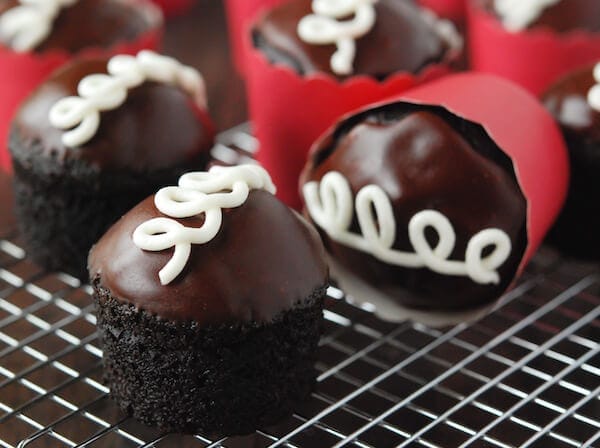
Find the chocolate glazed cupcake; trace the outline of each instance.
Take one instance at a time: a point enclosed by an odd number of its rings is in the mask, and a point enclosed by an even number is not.
[[[301,181],[306,213],[316,224],[332,257],[346,269],[382,291],[402,305],[429,310],[453,310],[471,308],[495,301],[514,279],[527,245],[526,226],[527,203],[517,183],[511,161],[497,146],[480,126],[457,117],[441,108],[396,103],[359,114],[341,123],[334,132],[317,144],[303,173]]]
[[[105,378],[119,406],[144,423],[169,431],[231,435],[248,433],[290,414],[294,405],[308,395],[315,383],[314,354],[318,343],[323,301],[328,279],[323,247],[315,230],[273,196],[274,188],[265,170],[253,164],[235,167],[213,167],[209,173],[192,173],[182,176],[178,187],[167,188],[142,202],[115,224],[90,252],[89,265],[104,356]]]
[[[12,125],[10,147],[15,175],[16,214],[29,254],[43,267],[50,270],[63,270],[82,279],[87,279],[86,260],[90,248],[111,224],[137,203],[165,184],[174,183],[185,170],[205,168],[214,136],[213,126],[207,113],[203,81],[196,71],[173,60],[150,52],[142,52],[137,56],[118,56],[111,59],[81,59],[59,70],[32,94],[19,111]]]
[[[600,171],[600,62],[595,65],[581,69],[565,77],[550,88],[543,97],[544,104],[560,125],[568,147],[572,173],[568,198],[564,208],[549,236],[550,241],[566,253],[583,258],[600,258],[598,251],[600,244],[600,217],[597,197],[600,197],[600,179],[598,175]]]
[[[351,73],[344,73],[335,69],[332,58],[336,50],[336,45],[317,45],[307,42],[298,31],[299,22],[314,12],[309,0],[292,0],[273,9],[256,24],[253,31],[254,45],[266,55],[272,63],[282,63],[291,67],[300,75],[308,76],[317,73],[325,73],[340,79],[358,75],[367,75],[377,79],[382,79],[399,72],[418,73],[431,64],[455,60],[461,49],[461,38],[450,22],[439,21],[427,10],[421,8],[408,0],[379,0],[374,5],[374,13],[377,18],[374,26],[370,31],[356,41],[356,55]]]

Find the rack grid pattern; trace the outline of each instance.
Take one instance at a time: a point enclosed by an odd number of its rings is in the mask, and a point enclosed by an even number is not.
[[[120,412],[108,397],[109,390],[101,383],[101,351],[98,346],[89,287],[66,275],[44,273],[27,259],[17,236],[10,230],[0,231],[0,448],[84,447],[212,447],[365,447],[491,448],[495,447],[600,448],[600,270],[595,266],[566,261],[544,248],[520,282],[491,313],[478,321],[445,328],[432,328],[411,321],[396,325],[379,320],[366,306],[358,307],[338,289],[330,288],[317,368],[319,372],[318,385],[311,397],[287,420],[248,436],[216,439],[205,436],[167,435],[143,426]],[[252,136],[240,129],[224,135],[215,155],[229,164],[248,157],[254,146]]]

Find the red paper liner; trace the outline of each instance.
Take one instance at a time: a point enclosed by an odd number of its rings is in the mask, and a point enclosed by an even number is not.
[[[286,66],[270,63],[260,51],[251,48],[248,55],[247,74],[247,89],[250,114],[255,133],[260,143],[257,159],[270,173],[278,189],[278,197],[290,206],[299,209],[301,205],[298,189],[298,177],[306,161],[309,149],[316,139],[342,116],[364,105],[396,95],[418,85],[431,81],[449,73],[451,68],[441,64],[430,66],[420,74],[398,73],[381,82],[366,76],[356,76],[342,83],[325,73],[303,78]]]
[[[286,0],[225,0],[225,5],[227,13],[228,25],[232,55],[235,66],[240,74],[244,75],[244,65],[247,59],[245,42],[246,34],[250,32],[251,25],[261,12],[284,2]]]
[[[449,19],[456,23],[460,24],[464,23],[466,12],[466,6],[465,4],[466,0],[418,0],[421,5],[435,12],[440,17]]]
[[[160,12],[153,6],[144,2],[144,7],[151,7],[151,14],[157,14],[157,26],[151,30],[138,37],[135,41],[121,43],[108,49],[96,48],[90,48],[73,55],[66,52],[57,50],[46,52],[42,54],[30,53],[17,53],[12,50],[0,45],[0,74],[0,134],[0,170],[11,171],[11,163],[8,151],[8,138],[12,120],[20,105],[34,89],[56,69],[75,58],[82,57],[93,57],[117,54],[135,54],[144,49],[158,50],[161,46],[163,30]]]
[[[537,96],[544,92],[557,79],[582,66],[597,62],[600,58],[600,33],[591,33],[582,31],[560,34],[544,28],[540,28],[517,33],[507,31],[499,20],[487,11],[477,1],[471,1],[468,7],[469,44],[471,65],[474,70],[495,74],[511,80],[523,86]]]
[[[528,244],[517,274],[521,273],[536,252],[559,213],[566,198],[569,181],[569,165],[567,151],[561,132],[553,119],[536,98],[520,87],[506,80],[492,75],[476,73],[465,73],[449,76],[417,88],[384,102],[371,105],[368,109],[396,102],[404,102],[432,106],[441,106],[453,114],[466,120],[482,125],[490,137],[512,160],[518,183],[527,201],[527,228]],[[331,128],[322,138],[327,138],[335,128]],[[313,150],[319,147],[316,143]]]
[[[194,4],[195,0],[151,0],[160,7],[167,18],[173,17],[184,13],[188,11]]]

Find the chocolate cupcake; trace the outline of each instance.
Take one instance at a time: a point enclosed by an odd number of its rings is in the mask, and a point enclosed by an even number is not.
[[[111,228],[90,252],[89,271],[95,294],[106,381],[119,406],[144,423],[164,430],[190,433],[199,432],[221,435],[245,434],[287,416],[297,402],[308,395],[315,383],[314,354],[318,343],[323,301],[328,279],[323,247],[316,231],[273,196],[275,190],[265,170],[256,165],[242,165],[235,167],[214,167],[207,173],[188,173],[181,178],[178,186],[163,189],[134,208]]]
[[[281,63],[293,68],[297,73],[305,76],[317,73],[324,73],[344,80],[349,76],[366,75],[380,80],[399,72],[419,73],[429,65],[449,60],[456,56],[456,50],[460,48],[460,38],[449,22],[439,21],[427,10],[419,7],[411,1],[395,0],[366,1],[350,10],[330,11],[319,11],[318,3],[305,0],[291,0],[268,12],[253,28],[254,45],[267,56],[272,63]],[[356,40],[351,51],[335,42],[343,36],[343,16],[354,16],[351,22],[344,25],[363,29],[358,36],[353,36]]]
[[[116,54],[135,54],[144,49],[157,49],[162,35],[162,14],[149,0],[50,0],[40,1],[0,0],[0,66],[7,69],[0,71],[0,96],[2,100],[0,107],[0,168],[9,168],[9,157],[6,149],[10,123],[21,102],[47,77],[57,68],[76,58],[83,57],[105,57]]]
[[[494,301],[506,290],[517,273],[527,246],[527,202],[517,182],[511,160],[486,133],[481,126],[458,117],[441,108],[395,103],[366,111],[343,122],[333,132],[317,144],[302,177],[302,188],[307,214],[318,227],[330,254],[345,268],[406,306],[436,310],[449,310],[470,308]]]
[[[555,226],[550,234],[550,240],[565,252],[569,254],[587,258],[599,259],[600,236],[598,232],[600,225],[597,200],[600,195],[600,180],[598,176],[600,169],[600,63],[572,73],[551,87],[542,98],[546,107],[560,125],[569,150],[572,174],[569,193],[566,204]]]
[[[472,68],[478,71],[489,72],[505,77],[523,86],[538,96],[547,90],[551,84],[575,69],[588,65],[600,58],[600,3],[596,0],[472,0],[470,4],[469,25],[469,44]]]
[[[432,12],[408,0],[358,0],[350,2],[326,2],[302,0],[292,0],[268,10],[252,28],[252,47],[246,68],[250,112],[260,147],[257,157],[260,163],[268,169],[277,185],[280,197],[291,206],[300,207],[297,186],[299,174],[306,161],[308,151],[313,142],[340,117],[355,109],[399,93],[448,73],[461,54],[462,39],[450,21],[438,19]]]
[[[161,186],[175,181],[185,170],[205,168],[215,132],[207,112],[203,81],[198,72],[171,59],[145,50],[135,56],[77,60],[59,70],[37,89],[23,105],[14,120],[9,144],[15,173],[16,213],[29,255],[46,269],[65,271],[82,279],[87,278],[86,261],[89,249],[111,224],[137,203]]]

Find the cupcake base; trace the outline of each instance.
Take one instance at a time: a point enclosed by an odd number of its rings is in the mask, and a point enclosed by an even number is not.
[[[87,259],[90,248],[108,228],[132,207],[165,185],[173,184],[186,170],[205,167],[207,156],[183,166],[149,173],[136,173],[123,171],[100,173],[84,161],[78,160],[59,161],[51,157],[41,156],[42,148],[24,148],[25,142],[14,131],[11,135],[10,146],[13,160],[15,207],[18,228],[24,240],[24,245],[30,257],[42,267],[50,271],[63,271],[84,281],[88,280]]]
[[[315,353],[319,339],[325,288],[319,288],[307,299],[268,324],[249,323],[202,327],[193,322],[173,322],[164,320],[115,299],[103,285],[100,277],[93,281],[99,329],[104,356],[105,381],[110,388],[112,396],[123,410],[145,424],[167,431],[190,433],[202,432],[213,435],[231,435],[246,434],[277,421],[291,414],[295,404],[307,397],[315,385]]]

